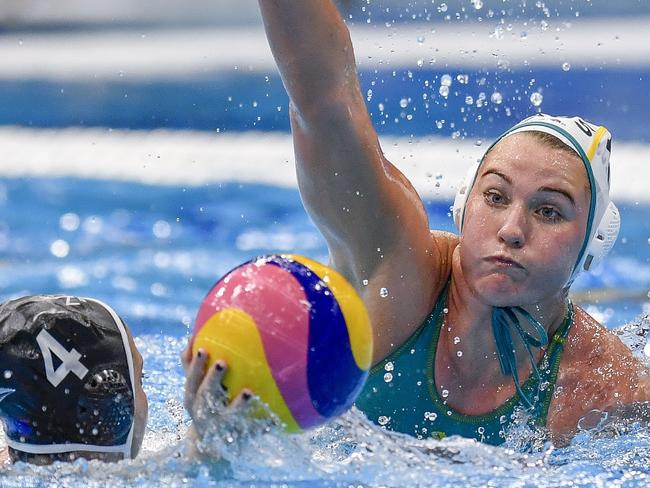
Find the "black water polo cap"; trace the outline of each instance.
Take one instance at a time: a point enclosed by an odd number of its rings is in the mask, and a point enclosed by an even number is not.
[[[133,359],[125,324],[109,306],[94,299],[69,296],[28,296],[6,302],[0,306],[0,418],[4,423],[8,446],[17,451],[33,454],[52,454],[78,451],[112,453],[123,453],[125,458],[131,455],[135,406],[134,375]]]

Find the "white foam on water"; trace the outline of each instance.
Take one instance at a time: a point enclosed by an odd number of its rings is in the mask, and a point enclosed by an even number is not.
[[[494,20],[462,24],[409,23],[387,27],[382,24],[367,26],[354,25],[350,28],[360,68],[415,69],[420,63],[423,67],[444,68],[451,66],[455,69],[540,66],[561,67],[568,62],[574,70],[592,66],[650,66],[650,59],[644,41],[650,21],[648,17],[601,19],[576,19],[571,23],[558,19],[548,19],[548,26],[543,27],[538,23],[503,25]],[[276,68],[261,25],[232,28],[201,28],[149,29],[125,31],[13,33],[0,36],[0,79],[23,79],[27,78],[69,80],[177,78],[193,77],[218,72],[275,72]]]
[[[296,187],[295,163],[291,135],[279,133],[214,133],[194,131],[146,130],[127,131],[98,128],[38,129],[3,126],[0,130],[0,145],[3,155],[0,161],[0,177],[15,177],[64,176],[138,182],[160,185],[186,185],[193,186],[222,182],[258,183],[284,187]],[[491,141],[483,141],[479,147],[475,141],[430,136],[425,138],[381,137],[381,143],[386,155],[412,182],[423,198],[451,200],[470,163],[478,160]],[[650,201],[647,185],[650,175],[650,144],[621,142],[616,144],[612,157],[612,195],[615,200],[646,202]]]

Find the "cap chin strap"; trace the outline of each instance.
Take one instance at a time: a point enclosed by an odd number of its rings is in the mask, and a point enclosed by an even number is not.
[[[502,373],[511,376],[522,403],[529,409],[533,407],[533,401],[526,396],[521,387],[519,377],[514,345],[512,339],[511,329],[517,332],[528,353],[533,373],[539,381],[540,376],[530,346],[541,348],[548,344],[548,336],[543,325],[524,309],[520,307],[492,307],[492,325],[496,346],[497,353]],[[537,333],[537,337],[525,331],[521,325],[516,312],[527,319]]]
[[[94,302],[104,308],[109,312],[119,329],[125,354],[127,361],[132,394],[134,402],[134,415],[126,442],[120,445],[97,445],[78,443],[50,444],[33,444],[20,442],[7,438],[7,445],[17,451],[33,454],[56,454],[72,452],[118,453],[123,454],[123,459],[131,459],[134,433],[135,421],[136,398],[133,357],[126,330],[125,325],[115,311],[108,305],[96,299],[90,298],[84,298],[84,300]]]

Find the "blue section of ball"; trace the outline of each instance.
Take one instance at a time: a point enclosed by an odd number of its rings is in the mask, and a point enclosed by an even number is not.
[[[356,365],[351,348],[347,326],[342,312],[332,292],[318,275],[302,264],[293,260],[279,256],[273,256],[268,261],[289,271],[302,286],[310,306],[310,315],[307,371],[309,392],[315,409],[324,417],[332,417],[343,413],[352,403],[362,385],[361,379],[366,373]]]

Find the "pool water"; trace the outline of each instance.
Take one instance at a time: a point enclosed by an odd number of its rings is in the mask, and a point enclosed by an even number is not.
[[[143,449],[138,459],[110,465],[82,460],[45,467],[17,464],[0,471],[0,487],[54,486],[433,486],[648,486],[650,482],[650,429],[634,423],[604,427],[601,412],[591,412],[571,445],[557,450],[522,424],[511,431],[505,446],[496,448],[465,439],[421,440],[381,430],[354,409],[325,427],[294,437],[273,432],[230,443],[228,437],[212,439],[221,461],[191,459],[184,439],[189,421],[182,405],[184,379],[178,356],[187,341],[199,303],[213,283],[229,269],[260,254],[282,252],[302,254],[327,263],[326,244],[303,209],[295,183],[285,94],[260,26],[197,29],[54,30],[3,32],[0,36],[0,148],[0,300],[33,293],[63,293],[96,297],[112,305],[130,325],[144,360],[150,411]],[[576,14],[588,12],[593,2],[564,2],[571,17],[545,18],[548,2],[528,2],[526,9],[493,7],[489,2],[470,2],[481,22],[464,22],[458,5],[415,1],[385,11],[382,1],[365,10],[352,32],[360,68],[361,87],[387,156],[409,177],[425,201],[432,228],[453,230],[449,209],[457,181],[497,135],[518,120],[535,112],[578,114],[609,127],[613,134],[612,191],[623,216],[619,241],[606,261],[593,273],[579,277],[572,289],[574,300],[617,333],[646,364],[646,335],[650,327],[650,195],[647,190],[650,149],[648,80],[650,67],[641,37],[646,35],[648,18],[581,20]],[[434,13],[433,22],[401,22],[397,19],[423,20],[422,9]]]
[[[0,250],[2,254],[1,299],[29,293],[65,293],[94,296],[111,304],[131,326],[145,363],[144,386],[149,398],[150,416],[142,453],[137,460],[110,465],[83,461],[40,468],[18,464],[2,472],[2,486],[98,486],[126,484],[139,486],[184,485],[262,485],[323,486],[376,485],[395,486],[440,484],[444,485],[533,484],[537,486],[646,484],[650,473],[650,430],[634,425],[620,426],[621,433],[612,437],[597,429],[580,434],[569,448],[553,450],[547,442],[532,443],[524,427],[515,430],[506,448],[496,448],[457,438],[435,441],[419,440],[379,429],[355,409],[327,427],[295,437],[272,433],[241,443],[220,446],[225,462],[199,462],[188,458],[184,439],[188,421],[182,407],[183,374],[178,357],[187,340],[199,302],[216,279],[230,268],[256,255],[278,251],[304,254],[325,262],[328,256],[324,241],[305,214],[296,189],[257,184],[217,183],[200,186],[160,186],[99,180],[43,177],[0,180]],[[635,292],[648,280],[647,205],[623,205],[625,245],[609,259],[599,274],[576,284],[577,289],[609,287]],[[631,321],[639,322],[647,300],[591,303],[597,313],[608,315],[610,328]],[[451,229],[447,201],[428,202],[431,227]],[[645,339],[636,333],[650,328],[650,320],[623,335],[642,358]]]

